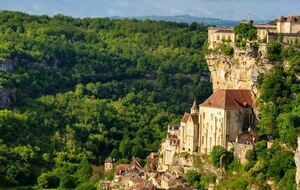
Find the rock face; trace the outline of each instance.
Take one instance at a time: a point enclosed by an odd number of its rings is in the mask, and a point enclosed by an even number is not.
[[[16,91],[15,89],[5,88],[0,86],[0,109],[10,108],[11,104],[11,103],[15,98],[15,91]]]
[[[297,169],[296,171],[296,175],[295,179],[297,184],[297,190],[300,190],[300,137],[298,137],[298,147],[295,154],[294,158],[296,165]]]
[[[234,55],[230,56],[226,56],[222,54],[218,53],[212,53],[207,55],[206,58],[211,75],[211,80],[213,84],[213,89],[250,89],[255,96],[257,93],[256,84],[258,75],[265,72],[271,68],[273,64],[269,64],[265,59],[258,58],[256,53],[250,49],[244,50],[235,48]]]
[[[5,72],[9,72],[14,70],[17,60],[7,59],[3,59],[5,60],[0,60],[0,71]]]

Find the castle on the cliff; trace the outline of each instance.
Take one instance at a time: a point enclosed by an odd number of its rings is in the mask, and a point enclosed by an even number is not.
[[[245,162],[245,157],[247,150],[252,149],[254,144],[259,139],[255,132],[257,123],[257,118],[254,110],[255,94],[252,86],[255,85],[258,74],[269,69],[273,65],[268,63],[260,65],[257,64],[258,57],[252,53],[236,47],[237,35],[232,28],[211,28],[208,29],[208,37],[209,49],[213,49],[222,43],[230,44],[235,50],[234,55],[230,56],[221,56],[216,53],[207,56],[206,58],[211,75],[214,92],[209,98],[199,105],[194,101],[189,113],[185,113],[177,126],[169,126],[167,137],[162,144],[160,151],[161,156],[160,161],[160,170],[167,170],[173,163],[175,154],[185,153],[203,155],[209,155],[213,147],[217,145],[221,146],[228,150],[234,147],[234,155],[240,159],[241,163]],[[255,41],[259,46],[259,51],[266,53],[266,45],[280,38],[281,43],[294,43],[295,40],[300,41],[300,16],[279,17],[276,25],[255,25],[257,32],[257,37]]]
[[[259,43],[269,43],[279,38],[283,38],[281,39],[283,43],[288,43],[292,41],[299,40],[300,40],[300,16],[290,16],[286,17],[282,16],[277,20],[277,24],[275,25],[265,24],[255,25],[255,26],[257,30],[257,39]],[[233,28],[224,28],[210,27],[208,30],[208,36],[209,48],[213,48],[217,45],[224,42],[225,41],[230,42],[230,44],[234,46],[234,45],[237,40],[237,38]]]

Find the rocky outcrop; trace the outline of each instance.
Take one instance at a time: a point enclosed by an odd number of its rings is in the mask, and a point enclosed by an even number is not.
[[[263,73],[270,69],[273,65],[266,60],[259,57],[258,58],[258,54],[250,49],[242,50],[244,49],[235,48],[233,56],[226,56],[218,52],[207,54],[206,58],[211,75],[211,80],[213,84],[213,89],[250,89],[254,95],[257,95],[256,82],[257,84],[257,78],[260,73]]]
[[[1,60],[0,61],[0,71],[5,72],[9,72],[13,71],[16,65],[17,61],[16,59],[3,59]]]
[[[296,165],[297,169],[296,172],[296,176],[295,178],[297,186],[297,190],[300,190],[300,137],[298,137],[298,147],[295,154],[294,158]]]
[[[12,101],[15,100],[15,91],[17,90],[10,88],[5,88],[0,86],[0,109],[10,108],[11,106]]]

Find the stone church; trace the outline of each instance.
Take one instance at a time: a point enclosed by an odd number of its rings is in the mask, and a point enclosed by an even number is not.
[[[250,128],[255,127],[256,123],[255,115],[252,108],[253,102],[251,91],[249,90],[217,89],[210,97],[199,106],[194,102],[190,113],[185,113],[181,121],[179,129],[179,152],[184,152],[206,154],[210,154],[213,146],[218,145],[228,149],[233,142],[251,143],[252,139],[248,133]]]

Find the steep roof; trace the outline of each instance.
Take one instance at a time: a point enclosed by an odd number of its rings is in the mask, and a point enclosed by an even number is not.
[[[203,103],[200,105],[203,107],[211,107],[223,109],[228,110],[233,110],[245,108],[250,107],[254,106],[253,105],[252,95],[250,90],[240,90],[218,89]]]
[[[142,167],[138,160],[135,158],[133,158],[132,161],[129,166],[130,169],[138,169],[138,170],[142,169]]]
[[[196,100],[194,100],[193,104],[192,109],[197,110],[199,110]]]
[[[185,113],[183,117],[182,118],[181,122],[187,122],[190,116],[190,114],[189,113]]]
[[[185,113],[183,117],[182,118],[181,122],[182,122],[186,123],[189,119],[191,116],[191,118],[193,122],[193,123],[197,124],[198,122],[198,115],[196,114]]]

